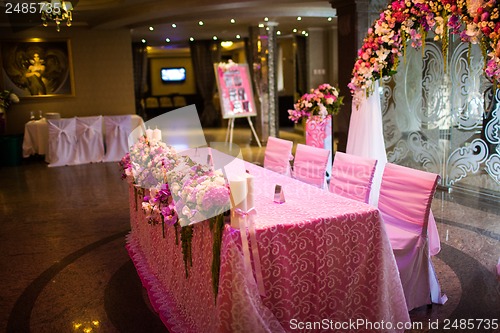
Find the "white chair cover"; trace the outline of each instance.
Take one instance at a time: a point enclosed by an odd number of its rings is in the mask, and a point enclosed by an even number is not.
[[[345,197],[368,203],[369,201],[371,188],[377,162],[377,160],[349,154],[344,153],[337,151],[335,154],[329,188],[330,192],[338,194]]]
[[[326,172],[330,151],[322,148],[314,147],[301,144],[297,144],[297,145],[293,170],[293,177],[299,180],[323,189],[327,188]]]
[[[290,162],[293,158],[292,151],[293,145],[292,141],[282,139],[269,136],[267,142],[264,159],[264,168],[268,169],[275,172],[289,176],[291,176],[291,171]]]
[[[49,167],[63,166],[68,165],[75,165],[76,149],[76,118],[63,118],[61,119],[49,119],[48,122],[48,157]]]
[[[104,116],[105,132],[105,155],[103,161],[106,162],[115,162],[120,161],[123,156],[129,151],[128,141],[128,137],[131,132],[131,115],[122,115],[118,116]]]
[[[427,234],[428,224],[433,222],[429,219],[431,203],[437,186],[439,175],[389,163],[385,167],[382,179],[378,206],[385,224],[386,230],[390,240],[397,263],[408,308],[410,310],[432,302],[442,304],[448,299],[445,295],[441,295],[439,283],[436,276],[432,262]]]
[[[76,131],[78,140],[76,146],[76,163],[80,164],[102,162],[104,155],[104,146],[102,129],[103,127],[102,116],[93,116],[91,117],[76,117]]]

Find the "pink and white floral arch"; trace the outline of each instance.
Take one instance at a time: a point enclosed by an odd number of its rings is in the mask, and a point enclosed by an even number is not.
[[[434,39],[442,41],[444,54],[447,50],[449,34],[459,35],[462,41],[474,44],[480,44],[485,60],[485,75],[492,81],[497,82],[500,78],[500,4],[495,0],[400,0],[391,1],[369,30],[362,46],[359,50],[352,74],[352,79],[348,86],[353,96],[353,105],[357,105],[373,91],[374,83],[380,78],[393,75],[396,71],[398,65],[399,57],[404,54],[407,42],[411,41],[411,46],[415,48],[425,47],[425,38],[431,30],[434,34]]]

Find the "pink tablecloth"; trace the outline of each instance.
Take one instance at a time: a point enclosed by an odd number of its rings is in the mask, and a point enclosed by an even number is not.
[[[163,239],[160,225],[149,225],[139,207],[136,211],[134,191],[130,191],[131,230],[127,242],[127,247],[154,307],[170,332],[281,332],[304,331],[308,328],[315,327],[307,332],[381,332],[403,332],[397,327],[410,321],[395,261],[377,209],[365,204],[341,197],[248,163],[247,168],[256,178],[256,218],[257,240],[266,295],[260,296],[253,276],[244,273],[240,231],[226,225],[223,236],[219,293],[215,303],[211,282],[212,238],[207,222],[195,224],[192,250],[193,262],[189,278],[185,277],[181,248],[175,244],[174,228],[167,228]],[[286,202],[280,205],[273,202],[275,183],[283,186]]]

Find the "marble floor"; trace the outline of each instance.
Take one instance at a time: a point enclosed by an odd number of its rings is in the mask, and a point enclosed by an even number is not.
[[[0,332],[16,333],[23,332],[131,332],[167,332],[151,308],[146,295],[125,248],[125,236],[129,230],[129,215],[126,182],[122,181],[117,163],[106,163],[50,168],[39,158],[29,158],[18,166],[0,168],[0,284]],[[467,319],[500,321],[500,283],[496,274],[496,265],[500,256],[500,211],[499,198],[438,190],[432,206],[437,221],[443,249],[433,260],[443,291],[450,298],[446,304],[416,309],[410,313],[412,319],[422,323],[422,328],[410,332],[500,332],[500,329],[492,330],[482,329],[462,330],[451,325]],[[251,136],[249,131],[236,128],[234,142],[241,147],[246,160],[262,162],[264,149],[250,144]],[[224,130],[206,132],[207,141],[224,141]],[[303,140],[300,134],[288,131],[280,133],[282,137],[299,142]],[[441,330],[429,330],[437,321]],[[449,331],[442,328],[448,319],[450,326]]]

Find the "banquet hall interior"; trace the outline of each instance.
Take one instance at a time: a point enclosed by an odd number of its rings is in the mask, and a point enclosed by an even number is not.
[[[6,2],[0,3],[0,50],[1,72],[0,91],[14,92],[20,99],[3,108],[0,138],[0,261],[2,290],[0,294],[0,332],[170,332],[157,308],[127,245],[133,212],[132,193],[117,160],[58,166],[48,154],[53,141],[36,131],[47,130],[47,119],[130,116],[148,129],[158,118],[194,104],[206,142],[227,142],[230,133],[235,148],[241,150],[242,159],[256,167],[264,166],[268,138],[273,136],[293,142],[293,156],[299,144],[306,144],[306,122],[293,123],[288,112],[302,95],[326,82],[338,88],[344,100],[339,113],[332,117],[332,141],[329,147],[334,161],[336,151],[347,152],[353,117],[358,113],[348,88],[358,51],[369,27],[387,5],[387,0],[264,1],[204,0],[173,3],[157,0],[83,0],[72,2],[72,23],[52,21],[37,13],[17,11]],[[404,332],[500,332],[500,168],[499,113],[500,98],[482,74],[481,50],[454,39],[450,41],[449,72],[434,70],[444,62],[440,43],[428,37],[424,51],[407,49],[396,75],[382,79],[375,96],[380,97],[384,155],[388,162],[437,174],[441,177],[432,199],[431,210],[436,223],[440,251],[431,258],[446,303],[415,307],[408,312],[411,322],[420,323]],[[249,71],[251,105],[257,110],[248,117],[228,117],[221,90],[222,78],[214,76],[214,64],[235,62]],[[34,88],[25,72],[36,65],[44,67],[44,82]],[[181,70],[185,75],[173,82],[161,75],[165,69]],[[467,330],[463,325],[468,320],[495,325]],[[467,99],[468,110],[456,110],[456,99]],[[474,79],[464,80],[453,72],[467,72]],[[467,52],[475,56],[467,62]]]

